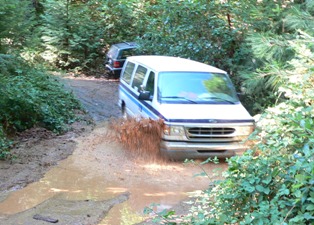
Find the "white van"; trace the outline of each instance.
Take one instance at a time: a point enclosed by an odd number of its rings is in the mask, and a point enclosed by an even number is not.
[[[181,58],[165,56],[132,56],[127,58],[126,62],[122,70],[119,88],[119,105],[124,116],[141,117],[164,120],[165,126],[160,148],[162,154],[173,159],[217,157],[222,158],[231,156],[242,153],[247,147],[241,142],[250,135],[253,130],[255,125],[254,120],[240,102],[234,87],[226,72],[217,68],[195,61]]]

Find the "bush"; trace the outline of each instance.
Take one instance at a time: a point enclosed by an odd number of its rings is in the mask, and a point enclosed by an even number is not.
[[[41,126],[58,133],[64,132],[67,128],[66,124],[73,122],[75,119],[75,110],[81,109],[77,100],[69,93],[64,90],[62,85],[54,78],[42,70],[31,67],[21,59],[10,55],[0,55],[0,89],[1,93],[0,102],[0,127],[2,128],[0,134],[0,154],[7,149],[5,134],[12,134],[36,126]]]
[[[9,149],[11,145],[11,142],[8,140],[7,139],[3,130],[3,128],[4,127],[0,126],[0,159],[5,159],[9,157],[10,156],[10,152]]]
[[[178,1],[170,4],[166,1],[152,2],[146,5],[146,13],[143,14],[139,23],[139,27],[142,27],[144,31],[142,36],[137,40],[141,46],[141,51],[146,54],[161,55],[168,55],[188,58],[216,66],[222,69],[229,69],[233,65],[232,60],[233,53],[237,47],[236,42],[240,35],[238,31],[230,29],[230,25],[225,17],[217,15],[218,11],[220,15],[227,14],[226,11],[231,9],[230,5],[226,6],[215,1],[201,1],[197,2],[191,1]]]
[[[242,157],[233,158],[229,160],[229,168],[226,174],[226,179],[217,185],[211,192],[210,197],[213,198],[209,203],[210,207],[208,221],[212,223],[218,223],[263,224],[312,224],[314,221],[314,179],[314,133],[313,129],[314,121],[313,114],[314,110],[313,103],[314,95],[311,91],[293,97],[289,94],[290,100],[275,107],[267,110],[259,130],[256,135],[257,140],[257,144],[255,148],[247,153]],[[313,84],[313,79],[311,82],[303,77],[304,83],[308,82],[310,88]],[[297,93],[293,91],[293,96]],[[306,88],[302,90],[311,90]],[[300,99],[295,97],[303,97]],[[293,85],[290,86],[294,89]]]

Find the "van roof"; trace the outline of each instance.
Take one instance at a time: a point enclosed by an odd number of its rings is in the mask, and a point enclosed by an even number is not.
[[[176,57],[169,56],[151,55],[142,55],[140,56],[132,56],[128,57],[128,60],[134,62],[144,65],[157,72],[166,71],[182,71],[205,72],[222,73],[226,73],[226,72],[222,70],[212,66],[192,60]]]

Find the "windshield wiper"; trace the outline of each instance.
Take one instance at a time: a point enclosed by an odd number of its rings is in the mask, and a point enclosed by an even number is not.
[[[178,96],[163,96],[160,98],[165,99],[163,98],[177,99],[181,99],[191,102],[195,104],[199,104],[197,102],[187,98]]]
[[[206,97],[203,99],[208,99],[219,100],[230,103],[231,104],[235,104],[235,102],[229,100],[219,97]]]

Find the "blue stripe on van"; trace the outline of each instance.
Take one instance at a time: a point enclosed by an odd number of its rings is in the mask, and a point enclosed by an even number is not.
[[[165,122],[186,123],[254,123],[254,119],[242,120],[231,120],[211,119],[168,119],[166,118],[158,111],[145,101],[143,100],[138,100],[138,95],[137,95],[130,90],[125,84],[121,83],[120,83],[119,87],[121,91],[129,97],[131,101],[135,103],[138,107],[142,106],[142,111],[152,118],[160,118],[164,120]]]

